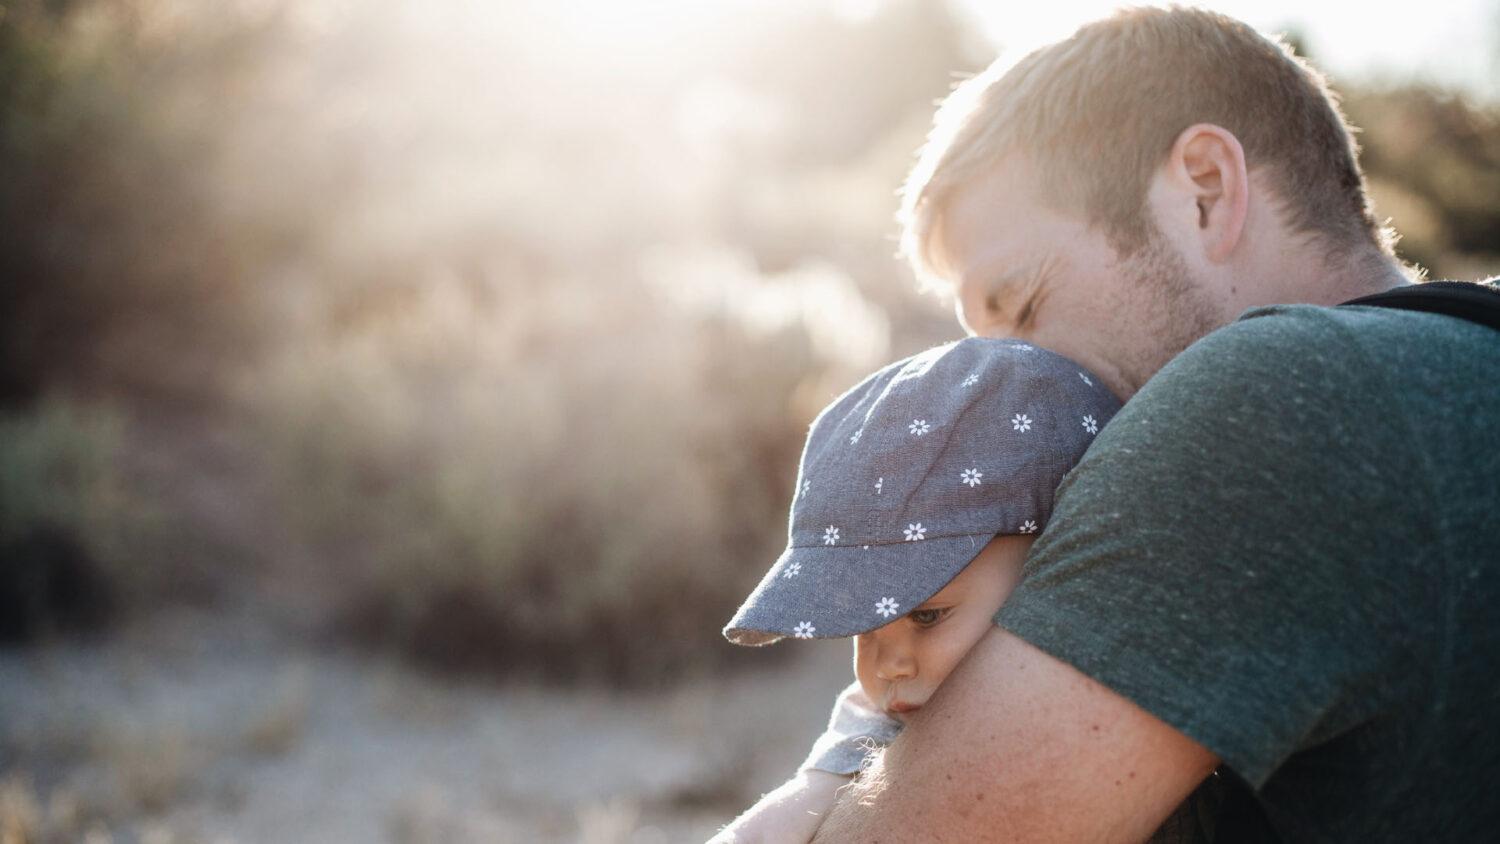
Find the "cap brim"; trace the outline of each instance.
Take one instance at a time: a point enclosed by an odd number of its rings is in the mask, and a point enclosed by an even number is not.
[[[854,636],[882,627],[924,603],[956,577],[986,546],[994,534],[973,534],[876,545],[795,547],[786,549],[725,627],[722,634],[733,644],[756,646],[770,644],[784,638],[836,638]]]

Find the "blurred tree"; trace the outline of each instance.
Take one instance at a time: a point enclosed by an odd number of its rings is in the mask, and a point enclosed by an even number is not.
[[[1368,179],[1377,214],[1389,219],[1399,236],[1398,255],[1436,277],[1463,277],[1496,272],[1495,261],[1500,258],[1500,105],[1468,93],[1417,83],[1374,85],[1336,84],[1346,115],[1359,130],[1360,162]],[[1282,37],[1300,55],[1316,62],[1315,48],[1307,34],[1292,27]],[[1500,7],[1497,3],[1495,56],[1500,60]]]
[[[207,369],[217,361],[242,354],[252,341],[244,285],[257,233],[244,229],[227,236],[206,185],[220,131],[213,110],[259,53],[269,28],[241,21],[210,31],[173,26],[152,1],[20,0],[5,5],[0,22],[0,292],[0,403],[33,399],[48,385],[67,383],[101,389],[159,390],[180,398],[205,389]]]
[[[736,73],[753,88],[789,107],[788,130],[776,141],[775,162],[780,168],[848,163],[859,158],[916,116],[926,123],[934,103],[946,94],[961,72],[980,70],[987,47],[964,27],[948,4],[919,0],[890,0],[878,4],[868,18],[849,19],[822,8],[745,44]]]
[[[1350,119],[1362,129],[1362,161],[1373,187],[1379,213],[1389,214],[1402,236],[1399,252],[1439,276],[1460,275],[1470,266],[1465,256],[1481,261],[1500,257],[1500,108],[1475,103],[1463,94],[1421,86],[1352,91],[1345,100]]]

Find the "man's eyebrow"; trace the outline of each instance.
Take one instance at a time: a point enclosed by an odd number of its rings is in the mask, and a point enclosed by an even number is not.
[[[1060,262],[1056,256],[1048,256],[1027,268],[1024,282],[1016,288],[1021,299],[1021,303],[1017,310],[1014,322],[1018,327],[1029,323],[1050,291],[1048,283],[1055,272]]]
[[[1058,262],[1055,258],[1049,257],[1020,266],[983,274],[983,302],[985,307],[1004,312],[1010,317],[1016,328],[1023,326],[1030,318],[1044,293],[1046,283],[1055,271]]]

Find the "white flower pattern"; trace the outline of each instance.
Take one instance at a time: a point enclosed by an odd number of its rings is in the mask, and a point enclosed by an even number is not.
[[[966,484],[972,488],[980,484],[983,473],[976,468],[965,469],[961,474],[960,479],[962,483]]]
[[[856,444],[859,442],[862,436],[862,429],[858,429],[850,436],[849,442],[851,445]]]
[[[808,639],[812,638],[816,628],[808,621],[802,621],[795,626],[793,630],[794,637],[801,639]]]
[[[801,567],[800,563],[796,562],[791,562],[785,569],[782,575],[783,578],[790,578],[800,573]]]
[[[879,477],[875,485],[875,490],[878,495],[882,494],[883,486],[883,477]]]
[[[1078,375],[1084,382],[1086,384],[1093,387],[1093,381],[1083,372],[1079,370]]]
[[[887,618],[896,615],[900,604],[891,597],[882,597],[875,607],[876,612]]]
[[[1018,413],[1013,417],[1012,421],[1013,429],[1019,432],[1026,432],[1031,428],[1032,420],[1026,414]]]
[[[979,378],[977,372],[969,375],[961,382],[961,386],[968,387],[977,384]]]
[[[917,436],[922,436],[928,433],[931,429],[929,423],[923,419],[915,419],[909,426],[910,433]]]
[[[836,545],[839,539],[840,532],[837,527],[830,525],[825,530],[823,538],[825,545]]]
[[[1023,534],[1031,534],[1037,532],[1038,526],[1034,520],[1027,520],[1019,527],[1019,532]]]
[[[905,541],[919,541],[925,539],[925,533],[927,529],[920,523],[909,524],[905,532]]]
[[[1082,426],[1091,435],[1096,434],[1098,430],[1098,423],[1092,415],[1085,415],[1082,420]]]

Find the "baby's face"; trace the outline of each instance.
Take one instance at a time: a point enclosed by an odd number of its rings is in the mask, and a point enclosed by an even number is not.
[[[1009,535],[995,537],[959,575],[928,601],[885,626],[855,637],[854,671],[866,695],[890,715],[904,722],[907,714],[921,707],[965,654],[992,625],[992,618],[1019,579],[1022,564],[1034,537]]]

